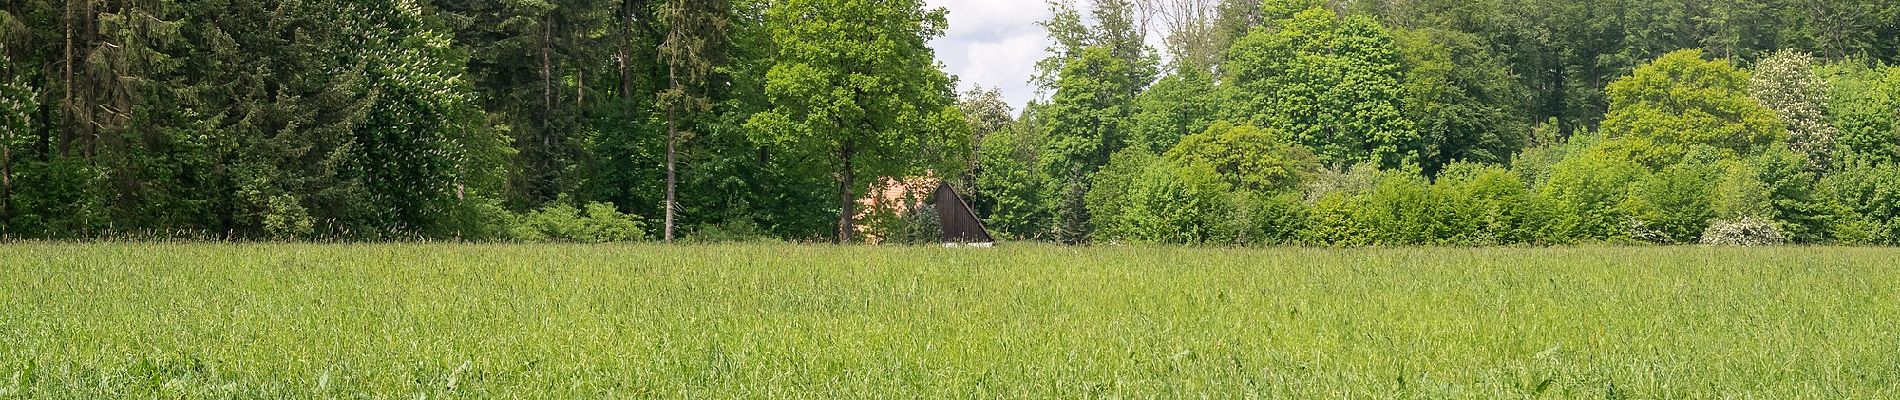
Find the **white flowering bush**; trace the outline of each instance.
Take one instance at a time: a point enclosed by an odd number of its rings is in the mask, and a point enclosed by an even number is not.
[[[1729,246],[1768,246],[1786,243],[1786,237],[1779,227],[1772,221],[1750,217],[1745,217],[1739,219],[1718,221],[1707,228],[1700,239],[1700,243],[1706,245]]]

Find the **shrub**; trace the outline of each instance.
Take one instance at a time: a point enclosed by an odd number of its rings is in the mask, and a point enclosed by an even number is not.
[[[1499,241],[1487,233],[1483,227],[1488,211],[1486,205],[1487,201],[1465,187],[1463,179],[1468,179],[1467,175],[1473,172],[1475,164],[1453,163],[1444,166],[1440,172],[1438,180],[1430,185],[1428,203],[1415,206],[1431,213],[1423,220],[1428,222],[1425,232],[1431,239],[1426,243],[1446,245],[1471,245],[1494,244]]]
[[[467,240],[481,240],[508,239],[512,221],[517,217],[507,209],[498,198],[471,196],[452,205],[444,216],[438,219],[438,232],[433,232],[430,236]]]
[[[908,212],[894,218],[889,219],[890,223],[883,226],[879,231],[889,233],[882,239],[882,243],[908,245],[932,244],[941,242],[942,233],[941,220],[934,206],[929,204],[919,203]]]
[[[517,240],[598,243],[641,240],[645,237],[640,219],[636,216],[619,212],[612,206],[606,203],[592,202],[579,209],[565,202],[558,201],[554,204],[521,216],[511,231],[511,236]]]
[[[1473,219],[1459,226],[1470,230],[1453,233],[1455,237],[1445,242],[1456,244],[1523,244],[1540,242],[1542,228],[1549,217],[1547,207],[1516,174],[1495,165],[1455,163],[1447,166],[1433,186],[1441,202],[1459,208],[1458,212],[1446,214],[1466,216]]]
[[[12,182],[12,208],[15,214],[7,222],[5,236],[12,236],[57,239],[90,238],[108,226],[101,187],[104,174],[100,169],[76,157],[54,157],[49,161],[26,160],[14,160]]]
[[[1373,189],[1360,196],[1355,217],[1372,236],[1371,243],[1377,245],[1416,245],[1437,243],[1440,237],[1435,233],[1448,230],[1438,224],[1463,219],[1456,216],[1443,216],[1441,207],[1427,183],[1416,174],[1387,171]]]
[[[1008,129],[984,136],[979,156],[980,164],[976,190],[972,193],[971,205],[996,235],[1014,238],[1037,238],[1047,233],[1054,222],[1054,209],[1049,206],[1050,201],[1043,196],[1047,191],[1046,178],[1036,160],[1037,154],[1032,135],[1038,130],[1032,129]]]
[[[1722,165],[1720,175],[1717,179],[1712,195],[1713,208],[1718,217],[1727,220],[1737,220],[1745,218],[1765,219],[1772,215],[1772,203],[1770,190],[1757,176],[1747,163],[1729,162]]]
[[[1330,246],[1360,246],[1373,244],[1373,232],[1360,221],[1357,214],[1360,207],[1359,200],[1349,193],[1342,191],[1333,191],[1321,195],[1314,201],[1298,234],[1301,241],[1308,244]]]
[[[1879,165],[1862,162],[1852,162],[1820,182],[1820,200],[1835,211],[1837,215],[1826,228],[1830,236],[1841,242],[1849,244],[1876,244],[1889,245],[1900,244],[1900,223],[1896,223],[1896,218],[1900,218],[1900,184],[1900,165]]]
[[[1701,236],[1699,243],[1707,245],[1734,246],[1764,246],[1781,244],[1786,242],[1786,238],[1774,222],[1756,218],[1745,218],[1737,220],[1729,220],[1719,221],[1709,226]]]
[[[1226,215],[1218,219],[1215,233],[1217,240],[1236,245],[1272,245],[1292,243],[1298,241],[1298,233],[1305,225],[1306,208],[1299,195],[1292,193],[1269,195],[1245,191],[1228,193],[1224,211]]]
[[[1096,186],[1088,195],[1089,207],[1099,240],[1159,243],[1200,243],[1217,239],[1218,226],[1227,213],[1225,197],[1231,188],[1221,180],[1211,166],[1204,164],[1182,165],[1136,150],[1118,154],[1113,162],[1096,175]]]
[[[1766,198],[1765,217],[1776,223],[1788,240],[1799,243],[1811,243],[1827,240],[1828,221],[1834,218],[1835,209],[1814,192],[1819,180],[1807,156],[1791,149],[1781,148],[1771,150],[1745,160],[1746,172],[1765,189]],[[1887,181],[1890,186],[1895,181]]]
[[[1611,241],[1631,238],[1631,223],[1636,220],[1628,204],[1632,184],[1643,180],[1646,174],[1640,166],[1627,159],[1610,156],[1594,148],[1559,162],[1552,170],[1550,179],[1539,190],[1540,195],[1549,201],[1553,214],[1545,241],[1550,242],[1565,243],[1583,240]]]
[[[1654,243],[1671,244],[1693,243],[1707,229],[1709,221],[1716,216],[1710,197],[1712,183],[1719,174],[1713,165],[1688,162],[1668,166],[1657,172],[1649,175],[1632,189],[1631,207],[1637,222],[1630,233],[1634,238]]]
[[[1318,159],[1308,149],[1291,143],[1276,131],[1245,125],[1234,125],[1221,120],[1203,132],[1187,136],[1165,154],[1167,160],[1183,165],[1196,164],[1210,167],[1222,181],[1236,189],[1263,192],[1281,192],[1297,190],[1306,177],[1319,169]]]
[[[1312,178],[1308,180],[1303,189],[1307,203],[1315,203],[1320,199],[1331,193],[1340,192],[1349,195],[1356,195],[1370,190],[1376,186],[1383,175],[1377,165],[1369,163],[1362,163],[1342,169],[1329,168],[1316,171]]]
[[[1428,184],[1415,173],[1391,171],[1383,171],[1368,174],[1376,178],[1369,188],[1357,193],[1347,190],[1335,190],[1321,195],[1314,204],[1300,236],[1310,244],[1337,246],[1433,244],[1441,242],[1439,232],[1450,230],[1440,225],[1463,218],[1441,216],[1443,208]]]
[[[263,202],[264,210],[261,215],[261,224],[264,231],[269,237],[279,239],[287,239],[308,238],[313,234],[314,222],[306,208],[302,206],[300,198],[284,192],[267,197]]]
[[[1534,187],[1541,187],[1550,177],[1556,165],[1572,154],[1579,154],[1595,146],[1601,140],[1599,135],[1593,132],[1579,132],[1566,138],[1558,138],[1561,129],[1559,121],[1553,118],[1535,127],[1531,135],[1533,145],[1527,147],[1512,157],[1510,167],[1512,172],[1519,176],[1520,180]]]
[[[1204,165],[1181,165],[1163,161],[1149,164],[1126,187],[1125,203],[1113,216],[1097,214],[1098,234],[1102,239],[1157,243],[1202,243],[1213,238],[1218,219],[1225,216],[1223,196],[1229,190],[1217,177],[1213,170]]]
[[[1826,108],[1828,124],[1837,128],[1834,139],[1837,160],[1854,159],[1872,163],[1889,163],[1900,161],[1900,67],[1870,67],[1861,61],[1844,61],[1820,67],[1816,71],[1828,83]]]
[[[1105,230],[1112,230],[1121,218],[1137,180],[1154,164],[1162,162],[1157,156],[1142,149],[1127,149],[1113,155],[1108,163],[1090,177],[1092,185],[1084,197],[1086,211],[1090,215],[1092,227],[1099,236]],[[1116,232],[1106,232],[1112,236]]]

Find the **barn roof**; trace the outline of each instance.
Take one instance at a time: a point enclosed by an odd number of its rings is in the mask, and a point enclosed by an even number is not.
[[[960,194],[946,182],[939,182],[933,196],[935,210],[937,211],[942,232],[941,240],[945,243],[991,243],[995,241],[981,220],[974,213],[973,209],[962,199]]]
[[[946,181],[931,175],[903,178],[883,178],[874,183],[871,191],[857,201],[861,207],[858,218],[863,219],[880,210],[905,215],[922,206],[929,206],[937,214],[940,231],[939,242],[951,244],[968,244],[991,243],[995,241],[981,220],[956,189]],[[883,232],[875,232],[870,224],[862,224],[857,226],[863,236],[876,243]]]

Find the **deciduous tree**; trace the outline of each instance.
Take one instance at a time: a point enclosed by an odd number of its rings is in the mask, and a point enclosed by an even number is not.
[[[1814,71],[1815,66],[1811,55],[1788,50],[1784,50],[1758,62],[1754,68],[1748,89],[1753,97],[1776,112],[1789,131],[1789,147],[1806,156],[1811,167],[1818,170],[1831,168],[1838,129],[1828,123],[1827,98],[1827,84]]]
[[[1342,18],[1330,10],[1314,6],[1275,23],[1276,29],[1256,29],[1229,49],[1225,81],[1228,100],[1224,114],[1227,118],[1281,131],[1302,144],[1312,148],[1324,163],[1336,167],[1369,160],[1387,168],[1418,162],[1425,143],[1402,111],[1401,67],[1393,39],[1386,30],[1370,18],[1355,16]]]
[[[1786,139],[1786,130],[1773,111],[1748,95],[1749,75],[1724,60],[1704,60],[1701,50],[1683,50],[1668,54],[1638,68],[1630,75],[1611,84],[1608,91],[1611,107],[1603,126],[1603,133],[1614,142],[1609,144],[1612,149],[1638,162],[1657,168],[1679,162],[1698,148],[1708,148],[1732,157],[1746,157]]]
[[[918,173],[932,165],[926,160],[945,160],[955,156],[947,152],[967,148],[967,127],[954,106],[955,94],[949,78],[938,67],[927,41],[944,34],[945,10],[925,8],[921,0],[902,0],[878,3],[849,0],[786,0],[772,4],[765,15],[777,62],[768,72],[764,90],[774,107],[751,118],[748,124],[772,140],[800,145],[824,155],[814,161],[833,163],[838,185],[837,242],[849,242],[855,232],[856,194],[865,177],[892,176]]]

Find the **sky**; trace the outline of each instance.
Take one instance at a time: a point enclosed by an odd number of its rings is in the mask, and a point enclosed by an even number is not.
[[[959,77],[958,95],[976,86],[999,88],[1006,102],[1017,112],[1035,96],[1035,87],[1028,82],[1035,72],[1035,64],[1047,56],[1049,41],[1046,31],[1037,24],[1052,15],[1045,0],[926,0],[927,6],[947,8],[949,26],[945,36],[935,39],[930,43],[948,73]],[[1146,39],[1148,47],[1162,49],[1161,33],[1157,27],[1151,26]],[[1075,6],[1086,20],[1092,6],[1091,0],[1077,0]],[[1165,54],[1161,54],[1163,63],[1167,61]]]
[[[1017,111],[1034,96],[1034,87],[1028,82],[1034,71],[1034,64],[1045,57],[1048,40],[1046,33],[1037,23],[1051,15],[1045,3],[1038,0],[926,0],[928,6],[947,8],[949,26],[945,36],[932,40],[931,45],[948,73],[959,77],[959,94],[977,85],[1000,88],[1006,101]]]

